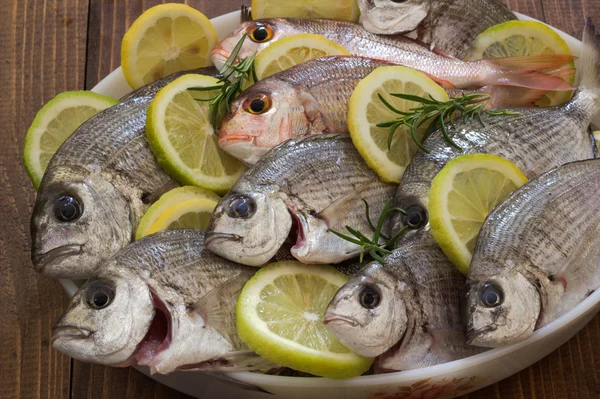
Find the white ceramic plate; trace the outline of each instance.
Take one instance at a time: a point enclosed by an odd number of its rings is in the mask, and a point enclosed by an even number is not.
[[[306,398],[323,399],[345,399],[425,397],[445,398],[466,394],[496,382],[518,372],[546,356],[566,342],[589,322],[600,309],[600,290],[597,290],[569,313],[534,333],[530,338],[520,343],[491,350],[475,356],[427,368],[373,376],[363,376],[341,381],[318,378],[304,378],[284,377],[245,372],[229,374],[230,381],[226,383],[197,372],[180,372],[165,376],[151,376],[156,380],[179,391],[200,398],[263,398],[302,399]],[[119,99],[131,90],[119,67],[91,90]],[[234,12],[212,19],[220,38],[224,38],[240,24],[240,12]],[[575,56],[581,54],[581,42],[571,36],[553,28],[567,43]],[[63,284],[69,295],[73,295],[77,288],[71,281],[63,280]],[[272,394],[252,392],[253,386],[257,390],[263,390]],[[594,119],[594,125],[600,126],[600,116]],[[517,14],[520,19],[533,20],[529,17]],[[143,372],[148,373],[146,369],[139,368]]]

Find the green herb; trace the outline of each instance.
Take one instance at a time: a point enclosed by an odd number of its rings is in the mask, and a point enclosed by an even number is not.
[[[391,150],[393,135],[399,127],[405,126],[409,129],[412,139],[425,153],[430,153],[422,144],[435,130],[440,130],[445,140],[456,149],[461,149],[452,139],[448,131],[448,124],[457,119],[463,118],[470,122],[476,119],[484,126],[485,125],[481,117],[482,111],[491,116],[510,115],[519,115],[519,112],[508,110],[483,110],[490,97],[485,94],[465,94],[461,97],[453,98],[448,101],[439,101],[430,96],[426,98],[407,94],[390,94],[391,96],[410,101],[417,102],[421,104],[407,112],[400,111],[390,104],[382,95],[378,94],[380,100],[391,111],[401,116],[397,119],[377,124],[376,127],[389,128],[388,143],[388,150]],[[417,139],[416,130],[431,120],[422,140]]]
[[[255,73],[254,66],[254,55],[242,59],[239,63],[235,64],[238,59],[239,54],[247,35],[244,34],[235,47],[221,70],[222,78],[218,80],[218,85],[207,87],[193,87],[188,89],[194,91],[204,91],[221,90],[216,96],[206,99],[197,99],[197,101],[205,102],[210,101],[211,123],[215,129],[219,129],[218,122],[228,112],[231,104],[237,96],[243,91],[246,84],[251,78],[256,82],[258,80]]]
[[[394,212],[407,213],[399,208],[392,208],[392,198],[387,200],[375,226],[371,220],[368,203],[363,199],[366,209],[366,217],[370,227],[375,231],[372,239],[367,238],[364,234],[348,226],[345,226],[346,230],[353,236],[346,235],[331,229],[328,230],[339,237],[350,242],[361,246],[360,261],[362,264],[365,253],[367,253],[382,264],[385,264],[383,257],[391,253],[390,250],[398,239],[406,232],[407,227],[404,228],[390,238],[384,235],[382,231],[386,219]],[[381,245],[379,242],[382,237],[384,241]]]

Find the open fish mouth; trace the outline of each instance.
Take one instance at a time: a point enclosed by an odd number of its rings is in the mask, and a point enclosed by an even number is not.
[[[44,268],[51,264],[55,263],[60,260],[66,257],[82,253],[84,244],[74,244],[72,245],[66,245],[59,247],[53,249],[44,253],[34,255],[32,259],[34,267],[37,272],[43,272]]]
[[[144,365],[152,368],[157,364],[157,357],[160,353],[169,349],[172,341],[172,317],[164,303],[152,292],[152,297],[155,308],[155,314],[147,333],[140,343],[132,356],[137,361],[138,365]]]
[[[52,337],[50,339],[52,344],[58,340],[71,340],[86,339],[93,335],[91,331],[73,326],[62,326],[54,328]]]

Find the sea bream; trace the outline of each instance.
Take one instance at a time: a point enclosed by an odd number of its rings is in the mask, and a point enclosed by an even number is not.
[[[260,266],[266,263],[290,237],[294,245],[291,250],[292,256],[304,263],[337,263],[359,256],[361,246],[342,239],[330,231],[346,232],[345,225],[351,225],[371,236],[373,230],[366,219],[364,199],[369,204],[371,220],[376,220],[387,200],[393,196],[398,185],[383,183],[365,163],[347,134],[324,134],[289,140],[271,150],[243,175],[216,207],[206,235],[206,245],[209,250],[233,261],[252,266]]]
[[[78,360],[114,366],[125,366],[136,364],[149,366],[152,373],[166,374],[179,369],[191,369],[207,371],[266,370],[276,367],[250,350],[238,337],[235,322],[235,308],[238,294],[246,282],[258,269],[239,265],[219,257],[204,249],[204,231],[183,229],[160,232],[137,241],[118,252],[114,257],[103,263],[74,296],[66,310],[54,327],[52,342],[54,348]]]
[[[456,149],[443,138],[441,132],[436,132],[424,143],[429,152],[419,151],[405,172],[395,198],[395,206],[404,209],[406,214],[393,214],[391,234],[407,228],[406,232],[398,241],[398,246],[394,253],[409,253],[416,248],[422,248],[428,256],[410,261],[405,257],[402,263],[391,262],[380,269],[388,275],[397,276],[396,268],[402,268],[405,276],[418,266],[432,273],[428,278],[435,282],[437,277],[450,274],[455,279],[453,295],[460,295],[459,282],[461,278],[434,239],[429,228],[427,207],[432,180],[449,160],[459,155],[471,153],[488,153],[501,156],[516,164],[530,179],[552,168],[566,163],[596,157],[597,149],[587,128],[593,115],[600,109],[600,83],[598,41],[594,36],[594,26],[588,21],[584,36],[584,55],[582,61],[582,82],[574,98],[567,104],[553,108],[519,109],[520,115],[483,116],[484,127],[478,122],[456,121],[449,128],[451,137],[461,150]],[[369,350],[372,344],[360,338],[363,333],[353,320],[351,311],[359,308],[355,303],[350,311],[336,304],[345,292],[349,298],[357,292],[361,276],[369,276],[374,266],[368,266],[343,287],[327,311],[338,316],[332,328],[348,347],[359,353]],[[421,367],[417,357],[413,363],[406,363],[407,349],[402,340],[398,343],[391,339],[377,341],[377,351],[384,354],[381,361],[383,368],[397,370],[411,364]],[[430,343],[445,348],[466,344],[466,336],[454,334],[425,334]],[[461,319],[459,309],[453,301],[446,299],[448,306],[439,303],[440,308],[425,313],[424,321],[443,311],[456,328]],[[431,351],[425,352],[421,361],[431,364],[447,361],[448,352],[438,352],[431,346]],[[427,324],[409,327],[429,331]],[[454,331],[446,323],[441,332]],[[411,314],[412,319],[419,320],[423,317],[418,314]],[[363,277],[363,283],[368,284],[371,280]],[[394,297],[388,295],[387,301],[395,301]]]
[[[488,347],[506,345],[528,338],[533,332],[568,312],[600,286],[600,160],[588,160],[567,164],[552,170],[530,181],[504,200],[488,217],[481,230],[467,278],[468,289],[464,307],[467,339],[470,344]]]
[[[572,61],[573,56],[558,54],[505,58],[489,59],[467,62],[433,52],[414,40],[401,35],[393,36],[381,36],[366,31],[359,25],[351,22],[320,19],[296,19],[274,18],[245,22],[212,50],[211,58],[214,64],[221,69],[242,37],[248,35],[238,54],[237,60],[254,55],[279,39],[301,33],[319,34],[343,46],[351,55],[375,58],[400,64],[423,72],[446,88],[471,88],[492,85],[518,86],[544,90],[571,90],[572,86],[558,77],[548,75],[537,71],[560,68]]]
[[[100,262],[107,259],[132,241],[139,221],[151,203],[167,190],[178,185],[159,166],[145,138],[146,111],[156,93],[167,84],[183,74],[178,73],[138,89],[122,99],[119,104],[101,112],[80,126],[61,146],[51,160],[41,183],[31,221],[32,259],[36,270],[52,277],[80,279],[88,277]],[[213,67],[191,72],[216,76],[218,72]]]
[[[516,18],[502,0],[409,0],[405,1],[391,0],[357,0],[361,12],[360,23],[369,32],[389,35],[410,32],[411,36],[424,43],[447,54],[462,59],[466,56],[475,38],[486,29],[493,26]]]
[[[247,164],[252,165],[271,148],[289,139],[306,135],[337,132],[342,133],[348,132],[347,120],[349,100],[358,83],[377,68],[395,65],[391,62],[356,56],[350,57],[335,56],[316,59],[299,64],[256,83],[239,95],[231,105],[230,112],[225,118],[219,132],[219,144],[224,150]],[[544,91],[508,86],[492,86],[470,91],[456,89],[448,89],[450,96],[455,97],[474,93],[487,94],[491,98],[486,106],[490,108],[500,108],[510,106],[530,106],[544,95]],[[412,154],[418,149],[415,143],[412,147]]]
[[[460,301],[464,286],[464,278],[454,267],[446,267],[445,255],[439,251],[432,251],[429,243],[417,243],[397,249],[385,259],[385,265],[373,261],[357,273],[340,289],[331,302],[324,317],[324,323],[340,340],[347,347],[366,357],[379,357],[376,361],[376,371],[404,370],[425,367],[459,359],[481,352],[480,348],[467,345],[460,313]]]

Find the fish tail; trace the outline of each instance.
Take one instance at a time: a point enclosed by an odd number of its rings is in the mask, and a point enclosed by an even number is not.
[[[588,18],[585,25],[583,36],[583,45],[580,72],[581,79],[580,86],[583,90],[593,92],[596,96],[600,97],[600,36],[596,34],[594,23],[592,22],[591,18]]]
[[[480,60],[494,71],[486,75],[481,83],[485,85],[515,86],[548,91],[560,91],[573,90],[574,86],[563,80],[561,76],[556,76],[542,72],[544,70],[555,69],[560,67],[573,61],[574,57],[570,55],[556,54],[550,55],[529,56],[521,57],[512,57]]]

